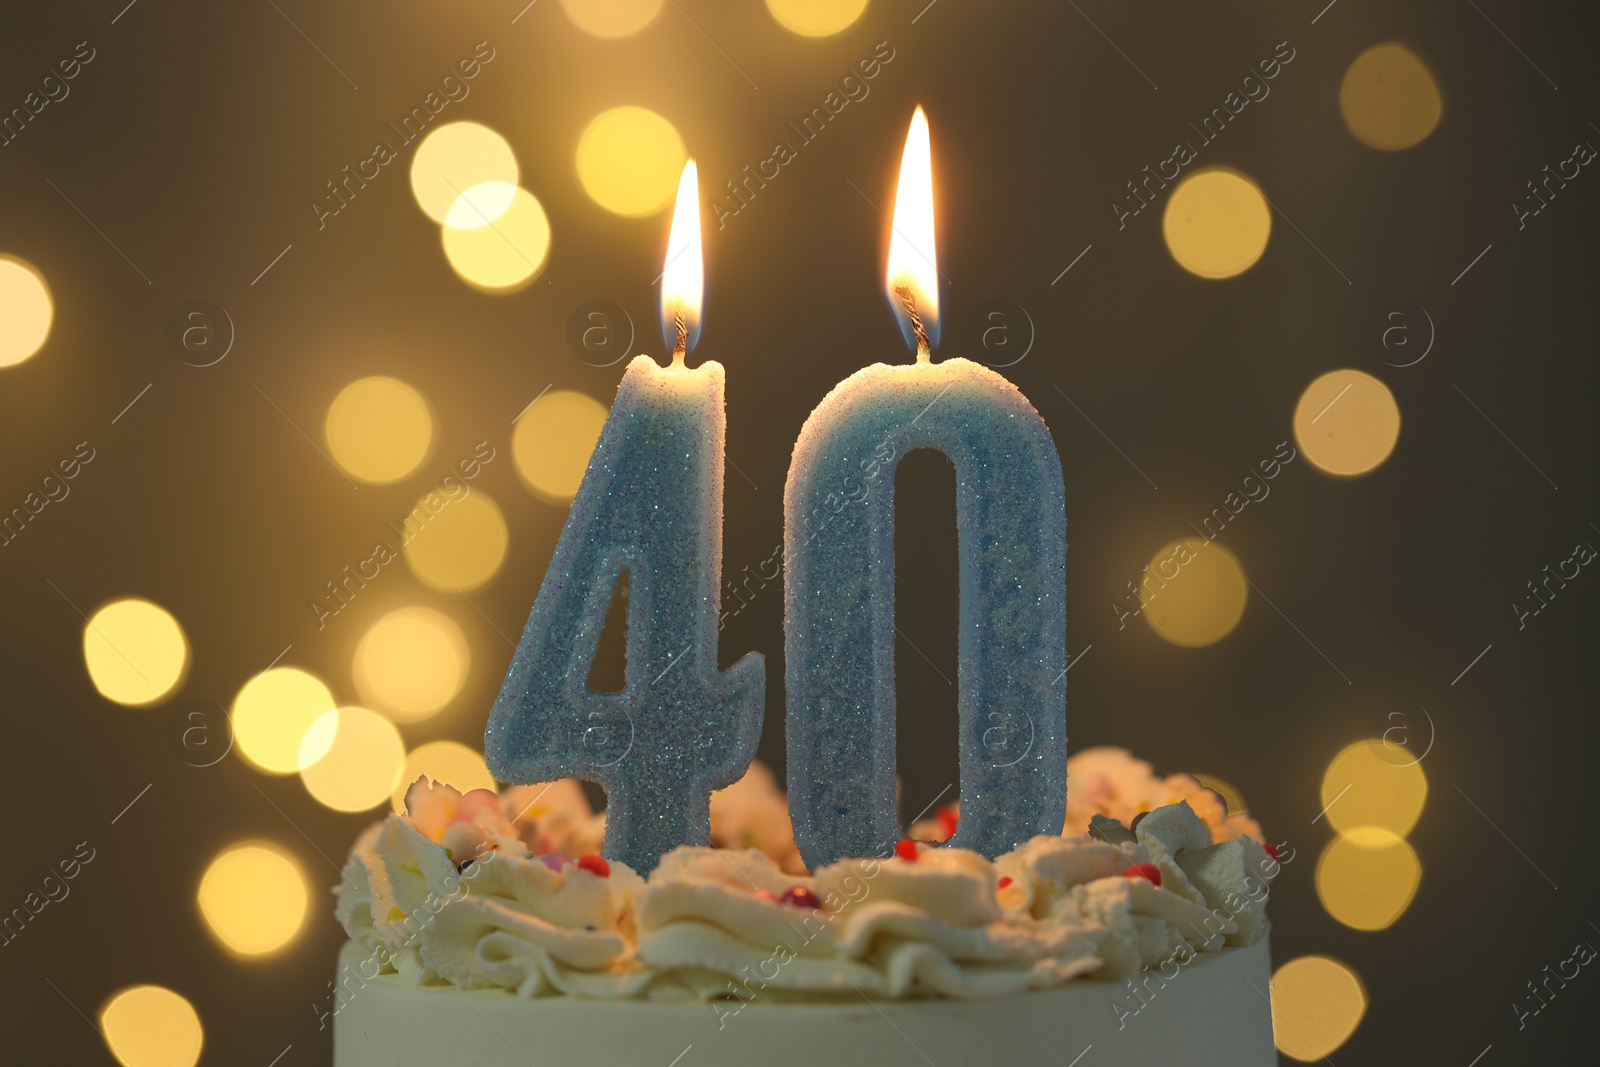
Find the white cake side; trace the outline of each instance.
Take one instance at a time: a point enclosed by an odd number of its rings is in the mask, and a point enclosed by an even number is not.
[[[501,990],[463,991],[449,985],[415,985],[398,975],[382,975],[350,994],[334,1019],[335,1067],[511,1067],[529,1062],[540,1067],[605,1067],[630,1064],[690,1067],[748,1067],[757,1064],[815,1067],[1006,1067],[1068,1063],[1092,1045],[1085,1067],[1137,1067],[1176,1062],[1233,1067],[1276,1067],[1269,1002],[1270,957],[1266,938],[1251,945],[1200,955],[1167,980],[1146,974],[1138,997],[1128,984],[1079,979],[1055,989],[977,1001],[905,1000],[792,1002],[739,1004],[584,999],[563,996],[526,999]],[[340,963],[353,966],[360,957],[360,947],[347,944]]]

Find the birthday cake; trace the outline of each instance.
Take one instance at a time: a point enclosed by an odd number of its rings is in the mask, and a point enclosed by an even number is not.
[[[336,1067],[647,1064],[711,1067],[723,1064],[1069,1064],[1091,1047],[1094,1067],[1168,1061],[1246,1067],[1274,1065],[1265,902],[1280,861],[1255,822],[1189,776],[1159,777],[1119,749],[1089,749],[1069,760],[1070,801],[1062,834],[1037,836],[993,860],[947,844],[961,817],[956,806],[943,807],[880,857],[847,859],[807,872],[794,841],[784,796],[761,764],[711,799],[712,847],[680,847],[667,853],[647,878],[599,855],[605,825],[574,780],[463,794],[423,779],[409,789],[405,809],[362,832],[342,873],[335,912],[350,940],[340,953],[332,1008]]]

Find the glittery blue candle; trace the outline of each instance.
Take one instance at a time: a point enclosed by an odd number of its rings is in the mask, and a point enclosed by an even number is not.
[[[764,708],[764,661],[750,653],[724,673],[718,669],[718,622],[724,465],[724,369],[716,362],[685,366],[699,304],[698,213],[693,216],[694,255],[683,255],[679,229],[688,229],[682,184],[669,247],[669,273],[693,269],[692,308],[675,302],[677,349],[670,367],[643,355],[630,362],[567,519],[485,732],[485,753],[490,769],[501,781],[527,783],[571,776],[601,783],[608,795],[604,853],[644,874],[654,868],[660,856],[680,844],[709,845],[709,794],[741,778],[755,754]],[[619,694],[590,691],[587,680],[614,589],[623,572],[629,579],[625,687]],[[662,291],[667,301],[683,286],[669,275]],[[692,162],[685,175],[690,209],[695,206]]]
[[[809,417],[795,445],[785,496],[787,750],[790,811],[800,852],[812,869],[842,857],[881,855],[901,836],[895,805],[895,471],[900,458],[915,448],[935,448],[951,460],[956,472],[960,602],[958,635],[960,819],[952,844],[994,857],[1041,833],[1061,832],[1066,796],[1065,664],[1065,507],[1060,460],[1048,428],[1027,399],[999,373],[962,358],[931,362],[931,340],[937,333],[930,181],[921,198],[908,197],[904,162],[890,254],[890,291],[919,352],[915,365],[870,365],[836,386]],[[907,161],[928,162],[927,128],[919,109],[906,147]],[[915,728],[914,708],[904,726]]]

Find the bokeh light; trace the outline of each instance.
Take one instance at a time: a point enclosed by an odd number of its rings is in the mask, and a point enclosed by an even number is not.
[[[442,233],[442,244],[449,264],[463,280],[480,289],[497,293],[512,291],[526,284],[538,272],[549,250],[551,233],[548,219],[540,202],[527,190],[498,182],[488,182],[466,189],[449,208]]]
[[[99,1029],[116,1060],[125,1067],[193,1067],[198,1062],[203,1044],[203,1030],[198,1014],[187,999],[170,989],[153,985],[139,985],[124,989],[112,995],[102,1006],[99,1013]]]
[[[557,389],[546,394],[522,415],[514,429],[512,447],[514,463],[523,482],[535,495],[550,502],[567,503],[575,496],[608,414],[606,407],[584,393]]]
[[[1328,957],[1312,955],[1291,960],[1277,969],[1271,981],[1271,995],[1275,1040],[1278,1050],[1294,1059],[1306,1062],[1322,1060],[1335,1051],[1351,1036],[1363,1018],[1368,1002],[1366,993],[1358,976],[1347,966]]]
[[[1215,776],[1204,774],[1191,775],[1204,786],[1218,793],[1223,799],[1230,814],[1248,814],[1248,807],[1240,790],[1227,781]]]
[[[1324,374],[1307,386],[1296,407],[1293,424],[1296,440],[1308,460],[1319,469],[1335,475],[1350,477],[1367,473],[1381,465],[1394,450],[1400,431],[1400,413],[1392,393],[1382,381],[1359,370],[1343,369]]]
[[[302,742],[313,723],[336,706],[330,690],[316,677],[298,668],[276,666],[252,678],[241,688],[233,703],[232,722],[238,749],[255,766],[270,773],[289,774],[301,769]],[[317,759],[324,753],[313,750],[305,753]]]
[[[1409,49],[1395,41],[1370,47],[1353,61],[1343,79],[1339,99],[1341,114],[1351,134],[1371,148],[1396,152],[1413,146],[1431,135],[1442,115],[1443,103],[1438,86],[1427,66]]]
[[[398,730],[388,718],[361,707],[344,707],[325,714],[308,730],[303,742],[301,780],[310,794],[326,807],[343,812],[363,811],[378,806],[392,795],[405,757],[405,747]],[[308,754],[320,749],[324,753],[313,761]]]
[[[775,19],[788,30],[804,36],[820,37],[835,34],[847,28],[859,19],[868,6],[868,0],[766,0],[767,7]]]
[[[664,0],[561,0],[561,4],[568,18],[580,29],[594,36],[609,39],[625,37],[637,32],[653,21],[663,7]]]
[[[98,609],[88,620],[83,631],[83,654],[91,681],[103,697],[128,706],[145,706],[161,700],[174,690],[184,678],[189,661],[189,646],[182,628],[171,614],[149,601],[131,598],[114,601]]]
[[[475,490],[459,500],[449,501],[420,527],[408,517],[406,531],[416,533],[404,544],[403,553],[415,576],[433,588],[453,592],[474,589],[489,582],[499,571],[504,561],[509,541],[507,525],[499,508],[482,490]],[[409,514],[429,514],[426,501],[436,495],[432,493]]]
[[[1321,782],[1321,802],[1326,810],[1326,819],[1337,831],[1347,834],[1367,828],[1375,828],[1403,837],[1413,828],[1421,814],[1428,792],[1426,775],[1419,763],[1395,765],[1384,757],[1381,741],[1360,741],[1344,748],[1331,761]]]
[[[641,107],[626,106],[607,110],[592,120],[581,136],[576,155],[578,175],[586,193],[602,207],[618,215],[637,217],[655,213],[674,200],[679,177],[687,157],[683,142],[676,128],[662,116]]]
[[[424,776],[437,783],[449,784],[461,793],[480,788],[495,791],[498,787],[481,753],[455,741],[435,741],[420,746],[407,756],[391,798],[392,807],[395,812],[404,812],[405,793],[417,779]]]
[[[459,693],[465,681],[470,661],[469,645],[459,626],[450,617],[429,608],[417,606],[398,609],[377,620],[362,638],[356,650],[353,667],[354,682],[363,699],[398,722],[421,721],[438,712]]]
[[[1360,931],[1385,930],[1400,918],[1415,896],[1422,874],[1420,859],[1406,840],[1385,830],[1369,827],[1339,836],[1329,843],[1319,858],[1315,874],[1317,893],[1325,909],[1336,921]]]
[[[1145,604],[1143,616],[1155,632],[1169,642],[1186,647],[1202,647],[1222,639],[1236,627],[1243,614],[1247,597],[1247,586],[1242,568],[1234,555],[1219,545],[1190,537],[1167,544],[1153,556],[1145,574],[1148,579],[1140,588]]]
[[[1163,219],[1163,231],[1168,250],[1181,267],[1203,278],[1220,279],[1238,275],[1255,264],[1266,249],[1271,230],[1271,214],[1265,196],[1250,179],[1224,167],[1199,170],[1178,184],[1170,195]]]
[[[342,389],[331,404],[325,422],[326,437],[333,459],[352,477],[374,484],[393,483],[412,473],[425,458],[432,438],[432,421],[424,398],[412,387],[391,377],[375,376],[354,381]]]
[[[50,292],[42,274],[30,264],[17,257],[0,254],[0,367],[15,365],[33,356],[47,340],[53,320],[54,307]]]
[[[196,899],[209,930],[231,951],[242,956],[257,956],[274,952],[291,940],[302,929],[309,899],[305,878],[299,864],[288,854],[268,844],[243,843],[226,848],[213,859],[201,879]]]
[[[485,183],[496,183],[494,190],[486,190],[476,203],[490,221],[499,218],[511,204],[520,173],[513,151],[504,136],[477,122],[461,121],[439,126],[425,136],[416,149],[410,169],[411,188],[419,206],[428,217],[440,224],[445,223],[452,205],[467,190]]]

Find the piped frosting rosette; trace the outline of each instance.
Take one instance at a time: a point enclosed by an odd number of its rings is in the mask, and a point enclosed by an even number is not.
[[[713,840],[752,840],[762,848],[678,848],[666,855],[647,882],[627,867],[595,856],[604,828],[574,781],[465,795],[424,781],[411,788],[406,811],[364,831],[343,872],[336,914],[352,940],[367,951],[361,976],[393,972],[421,985],[448,982],[464,989],[497,987],[528,997],[559,994],[610,999],[640,997],[728,1002],[845,997],[981,999],[1058,986],[1079,976],[1119,981],[1144,969],[1255,941],[1265,934],[1267,883],[1278,867],[1261,845],[1233,825],[1210,826],[1185,800],[1143,811],[1132,829],[1098,812],[1088,835],[1037,837],[992,862],[971,851],[901,842],[891,858],[845,860],[808,875],[797,861],[785,811],[769,803],[776,790],[767,774],[733,804],[713,802]]]

